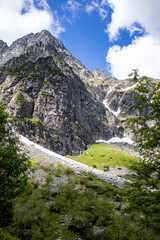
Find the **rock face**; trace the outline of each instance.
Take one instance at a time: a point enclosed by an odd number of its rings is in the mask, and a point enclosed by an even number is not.
[[[122,129],[118,129],[116,125],[117,121],[113,114],[108,111],[101,102],[93,98],[93,94],[88,92],[84,83],[82,80],[91,79],[95,78],[92,72],[89,72],[78,59],[74,58],[63,45],[60,41],[53,37],[49,32],[44,30],[40,33],[34,34],[30,34],[16,41],[9,47],[4,43],[0,41],[0,47],[1,51],[0,58],[0,100],[8,106],[7,110],[18,118],[17,129],[31,140],[53,150],[58,153],[63,155],[68,154],[78,154],[82,150],[86,149],[89,144],[100,138],[107,140],[115,135],[122,136]]]
[[[28,48],[30,48],[30,51],[34,51],[38,46],[39,50],[37,57],[32,55],[33,60],[40,57],[52,56],[57,64],[57,65],[61,65],[61,61],[58,60],[62,58],[64,62],[71,67],[76,74],[84,79],[92,78],[93,74],[85,68],[85,66],[68,51],[64,46],[62,42],[51,35],[51,33],[46,30],[44,30],[39,33],[34,34],[32,33],[25,36],[13,42],[11,46],[7,49],[3,55],[1,60],[0,61],[0,66],[7,62],[11,58],[20,56],[23,52],[26,53],[28,52]],[[56,52],[58,56],[56,57],[59,59],[55,59],[55,52]]]
[[[107,140],[112,137],[117,136],[123,137],[123,127],[118,127],[118,119],[132,116],[147,115],[150,110],[145,108],[143,112],[134,109],[135,102],[134,96],[139,93],[132,92],[137,83],[128,79],[120,81],[99,69],[90,71],[64,47],[63,43],[50,34],[48,31],[44,30],[39,33],[34,34],[32,33],[17,40],[9,47],[6,43],[0,40],[0,100],[7,106],[7,110],[18,118],[17,129],[31,140],[53,150],[58,153],[63,155],[68,154],[78,154],[96,140],[101,139]]]
[[[142,115],[145,116],[149,114],[149,109],[145,108],[144,109],[143,111],[138,109],[135,110],[135,96],[139,94],[138,93],[132,91],[136,88],[137,82],[132,80],[133,79],[118,80],[99,69],[98,69],[91,71],[94,76],[94,78],[90,78],[87,82],[91,91],[94,95],[95,99],[99,100],[99,101],[103,102],[104,105],[114,116],[122,118],[123,117],[129,116],[133,117]]]
[[[4,42],[1,40],[0,41],[0,63],[2,60],[2,55],[5,51],[6,53],[7,48],[8,50],[8,45]]]
[[[118,79],[115,78],[110,76],[110,75],[99,69],[96,69],[91,71],[94,77],[105,82],[106,81],[108,81],[113,80],[111,81],[116,80]]]

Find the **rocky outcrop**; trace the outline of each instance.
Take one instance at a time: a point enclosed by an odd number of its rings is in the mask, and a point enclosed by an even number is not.
[[[96,70],[92,70],[91,72],[95,78],[96,78],[103,81],[103,83],[107,81],[110,81],[108,82],[115,80],[117,81],[118,80],[114,77],[112,77],[108,74],[100,69],[94,69]]]
[[[4,42],[1,40],[0,41],[0,55],[4,53],[4,51],[5,53],[8,48],[8,45]]]
[[[31,51],[35,51],[35,48],[39,47],[38,55],[37,57],[45,57],[50,56],[54,57],[54,59],[58,66],[62,64],[63,60],[68,66],[70,66],[74,72],[75,73],[79,76],[84,79],[92,78],[93,76],[91,72],[76,58],[65,48],[62,42],[53,36],[52,36],[50,32],[46,30],[43,30],[39,33],[34,34],[32,33],[27,35],[13,42],[11,46],[7,48],[5,52],[0,60],[0,66],[1,66],[14,57],[18,57],[19,56],[23,53],[29,54]],[[32,55],[35,59],[35,53],[34,56]],[[55,57],[55,52],[57,53]]]
[[[63,155],[70,154],[77,154],[81,151],[87,148],[89,144],[100,138],[107,140],[113,136],[118,135],[122,135],[122,131],[120,131],[116,125],[115,120],[111,117],[109,112],[105,108],[103,104],[93,98],[92,94],[88,92],[80,77],[76,75],[76,67],[72,67],[68,64],[71,60],[72,56],[64,47],[62,43],[45,30],[38,34],[31,34],[14,42],[6,51],[2,57],[0,71],[0,100],[8,106],[7,110],[18,118],[17,129],[31,140],[53,150],[58,153]],[[76,66],[83,66],[78,62]],[[67,58],[67,53],[71,57]],[[64,61],[65,57],[69,60]],[[82,69],[83,74],[86,70]],[[109,113],[107,117],[106,112]]]
[[[97,69],[98,70],[93,70],[92,73],[94,76],[94,78],[88,80],[88,83],[92,92],[94,95],[95,99],[97,99],[102,102],[103,102],[104,106],[115,116],[118,118],[121,118],[129,116],[133,117],[138,116],[145,116],[149,114],[149,109],[144,106],[144,110],[135,109],[135,105],[136,103],[135,98],[138,94],[138,92],[134,91],[133,91],[136,87],[137,83],[136,81],[131,79],[119,80],[109,75],[101,70]],[[143,102],[141,104],[143,107]]]
[[[17,129],[31,140],[36,142],[61,154],[77,154],[88,147],[88,145],[96,140],[101,139],[107,140],[115,135],[123,137],[123,127],[118,128],[118,119],[127,116],[136,116],[148,114],[148,108],[141,112],[134,109],[135,102],[134,97],[137,93],[131,93],[137,83],[128,79],[120,81],[104,72],[99,69],[90,71],[64,47],[63,43],[50,34],[48,31],[44,30],[39,33],[34,34],[32,33],[17,40],[9,47],[4,42],[0,40],[0,100],[8,107],[7,110],[18,118]]]
[[[65,75],[74,78],[77,74],[85,84],[85,85],[94,98],[94,99],[105,103],[105,105],[112,115],[118,109],[122,109],[121,113],[124,115],[136,115],[140,113],[133,111],[134,102],[134,98],[129,89],[135,84],[128,80],[120,81],[99,69],[88,71],[82,63],[77,59],[66,49],[61,41],[52,36],[48,31],[44,30],[39,33],[34,34],[32,33],[17,40],[9,47],[4,42],[0,41],[0,51],[4,53],[0,55],[0,65],[3,70],[4,64],[7,64],[9,69],[14,64],[18,63],[12,60],[16,57],[16,61],[27,62],[36,62],[40,58],[53,57],[54,63]],[[0,84],[5,80],[3,74],[0,74]],[[14,77],[15,78],[13,84],[20,80]],[[23,55],[23,60],[21,55]]]

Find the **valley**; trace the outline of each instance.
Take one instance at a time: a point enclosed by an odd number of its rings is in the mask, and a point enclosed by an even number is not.
[[[15,41],[9,46],[0,39],[0,134],[0,154],[1,200],[0,236],[7,237],[2,240],[45,240],[95,240],[99,239],[110,240],[159,240],[159,228],[158,223],[159,219],[159,139],[160,133],[159,122],[159,106],[160,80],[146,77],[119,80],[98,69],[90,71],[66,49],[62,42],[53,36],[49,31],[44,30],[35,34],[31,33]],[[22,175],[25,181],[18,194],[14,194],[19,187],[14,187],[14,183],[21,182],[15,178]],[[9,198],[8,191],[13,189],[13,197]],[[11,176],[15,169],[19,172]],[[9,185],[13,177],[13,186]]]

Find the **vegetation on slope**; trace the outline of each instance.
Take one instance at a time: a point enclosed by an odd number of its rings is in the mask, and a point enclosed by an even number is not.
[[[74,174],[72,170],[63,167],[59,164],[46,164],[45,158],[41,156],[34,160],[33,174],[32,179],[26,187],[25,192],[14,200],[13,215],[12,223],[5,230],[11,234],[21,239],[34,240],[44,240],[59,239],[76,240],[80,239],[89,240],[103,239],[112,240],[122,239],[135,240],[157,240],[157,238],[150,229],[146,229],[139,225],[138,221],[132,219],[132,215],[128,214],[123,215],[122,207],[125,201],[126,191],[122,189],[119,189],[96,178],[91,175],[87,175],[83,174],[79,175]]]
[[[142,117],[142,116],[129,120],[130,126],[135,136],[137,144],[137,148],[139,151],[141,157],[138,163],[133,165],[133,169],[137,172],[138,176],[136,182],[129,187],[128,196],[128,200],[129,204],[128,211],[132,213],[141,215],[141,222],[147,227],[151,227],[158,233],[160,233],[160,224],[156,224],[160,222],[160,162],[160,81],[147,78],[148,77],[144,77],[139,80],[135,90],[140,94],[136,98],[137,104],[136,108],[140,109],[146,107],[150,108],[151,116]],[[141,105],[142,100],[144,104],[142,107]]]
[[[70,169],[62,167],[59,163],[55,165],[47,163],[46,159],[41,156],[34,158],[30,180],[21,193],[17,197],[17,188],[12,190],[11,186],[3,189],[0,184],[0,190],[5,198],[3,203],[9,202],[12,206],[4,219],[5,225],[1,220],[0,227],[4,227],[0,231],[0,236],[2,240],[14,239],[8,233],[23,240],[49,240],[53,239],[72,240],[95,240],[99,239],[116,240],[158,240],[159,238],[160,203],[159,202],[160,171],[159,158],[159,142],[160,117],[159,113],[160,99],[159,92],[154,94],[155,86],[148,84],[151,88],[153,94],[147,103],[151,104],[153,114],[152,119],[156,124],[149,125],[147,118],[140,118],[131,123],[136,134],[137,141],[142,157],[140,163],[134,164],[135,168],[139,175],[138,181],[128,187],[130,189],[119,189],[111,185],[99,180],[91,175],[87,175],[80,173],[77,175]],[[6,172],[12,174],[13,170],[11,163],[16,163],[16,159],[20,156],[16,154],[20,152],[18,148],[9,149],[10,145],[8,141],[10,138],[8,134],[8,138],[1,138],[0,155],[0,177],[6,177]],[[1,133],[5,135],[7,130],[3,120],[6,115],[2,110],[0,116],[1,124]],[[143,97],[150,92],[147,87],[138,90],[143,92]],[[21,173],[21,168],[15,164],[16,169]],[[1,207],[1,219],[4,212]],[[9,164],[4,171],[3,166],[7,166],[8,162]],[[24,158],[26,162],[28,162],[27,158]],[[12,221],[7,223],[7,219]],[[8,154],[12,155],[4,155],[4,153]],[[11,190],[7,193],[7,189]],[[118,153],[117,158],[120,158]],[[22,176],[22,183],[24,179]],[[97,144],[96,146],[102,146]]]
[[[122,150],[117,147],[113,146],[103,143],[99,143],[91,145],[91,147],[85,151],[80,155],[76,156],[66,156],[72,159],[80,162],[92,167],[94,167],[101,170],[105,170],[106,168],[106,166],[112,167],[121,166],[128,167],[126,168],[131,169],[132,164],[139,161],[138,160],[138,159],[130,154],[129,155],[128,151]]]
[[[25,184],[26,184],[28,171],[30,164],[29,160],[26,156],[26,155],[21,152],[19,148],[19,143],[18,139],[14,133],[10,129],[10,125],[8,125],[13,123],[13,121],[12,120],[6,112],[4,112],[4,108],[0,105],[0,226],[4,226],[9,223],[7,222],[10,220],[12,204],[11,200],[17,196],[23,189]]]

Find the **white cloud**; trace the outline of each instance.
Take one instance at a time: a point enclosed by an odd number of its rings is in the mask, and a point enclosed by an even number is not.
[[[159,12],[160,6],[160,1],[158,0],[150,1],[152,0],[120,0],[122,1],[116,0],[108,0],[108,1],[111,6],[113,10],[112,19],[111,23],[108,26],[108,31],[110,35],[110,39],[112,39],[116,38],[121,28],[127,28],[129,31],[135,23],[139,23],[147,30],[145,31],[155,36],[157,36],[157,34],[160,34],[160,23],[159,25],[160,16]]]
[[[107,17],[108,13],[104,7],[105,6],[101,6],[99,9],[99,14],[102,20],[103,20]]]
[[[151,77],[158,78],[160,77],[160,64],[159,60],[160,52],[160,42],[159,40],[152,37],[153,36],[147,35],[149,36],[142,37],[135,39],[131,45],[127,46],[121,47],[117,45],[113,46],[109,51],[106,60],[110,63],[111,71],[112,75],[113,75],[119,79],[122,79],[127,78],[128,74],[131,73],[132,69],[137,67],[140,71],[140,76],[147,76]]]
[[[138,26],[138,28],[136,25],[132,25],[134,26],[131,26],[129,30],[130,32],[130,36],[134,35],[135,32],[137,32],[141,34],[145,31],[144,30],[143,28]]]
[[[137,31],[142,32],[144,28],[145,35],[135,38],[130,45],[122,47],[116,45],[109,49],[106,60],[110,65],[110,70],[113,75],[120,79],[127,78],[128,73],[130,73],[133,68],[138,68],[140,71],[140,75],[145,75],[157,78],[160,78],[160,65],[159,61],[160,51],[160,16],[159,12],[160,6],[160,1],[158,0],[150,1],[152,0],[108,0],[109,4],[113,11],[111,22],[107,27],[107,31],[111,40],[117,40],[119,36],[120,29],[125,29],[129,30],[131,35]],[[142,27],[137,27],[137,25]]]
[[[9,44],[13,41],[22,36],[32,32],[37,32],[43,29],[47,29],[47,30],[51,31],[54,36],[58,37],[60,33],[64,31],[64,29],[61,25],[59,20],[55,12],[53,16],[53,14],[48,4],[47,5],[47,0],[35,0],[37,1],[31,0],[0,0],[0,39],[1,39]]]
[[[96,9],[94,5],[90,4],[92,5],[87,4],[86,7],[86,11],[89,15],[90,14]]]
[[[96,9],[97,8],[100,6],[99,0],[93,0],[92,3],[93,7],[94,5]]]
[[[71,12],[72,12],[74,19],[76,17],[78,12],[82,5],[78,2],[74,0],[68,0],[66,4],[65,9],[66,9]]]
[[[105,1],[107,0],[101,0],[103,1],[98,0],[94,0],[90,3],[92,4],[87,4],[86,7],[86,11],[89,15],[90,14],[95,10],[97,10],[101,19],[103,20],[107,17],[107,13],[108,13],[106,9],[107,2]]]

